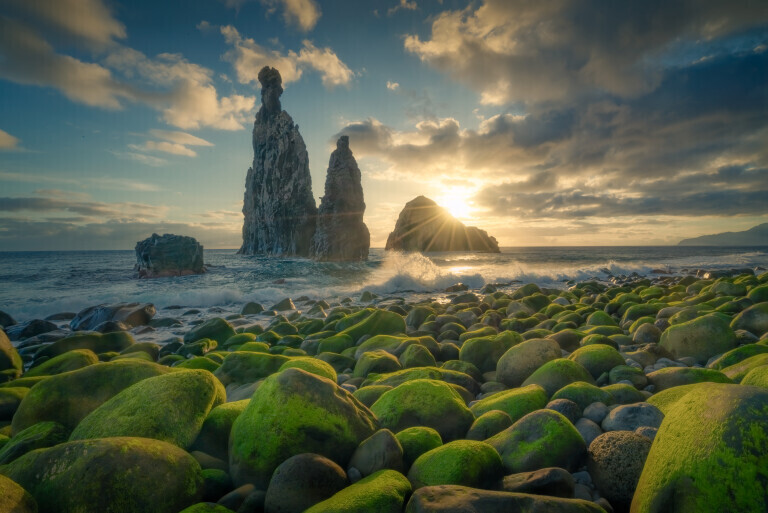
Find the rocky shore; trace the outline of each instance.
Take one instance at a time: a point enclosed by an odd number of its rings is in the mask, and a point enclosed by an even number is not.
[[[459,284],[435,295],[381,296],[365,291],[360,297],[323,300],[290,297],[274,305],[244,304],[239,313],[128,303],[101,306],[20,323],[0,311],[0,511],[29,512],[350,512],[704,512],[765,512],[768,499],[768,273],[757,275],[748,270],[739,275],[626,277],[618,283],[576,282],[566,290],[543,289],[534,284],[488,285],[477,291]]]

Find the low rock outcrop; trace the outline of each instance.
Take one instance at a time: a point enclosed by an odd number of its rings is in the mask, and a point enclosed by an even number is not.
[[[180,276],[204,273],[203,246],[198,243],[196,239],[186,236],[167,234],[162,235],[154,234],[152,236],[137,243],[135,249],[137,262],[135,268],[139,278],[146,278]]]
[[[500,252],[497,241],[485,231],[475,227],[468,227],[454,218],[443,208],[438,205],[432,200],[423,196],[419,196],[413,200],[407,203],[399,216],[394,230],[388,237],[385,249],[391,250],[431,252],[458,251],[488,252],[495,253]]]
[[[258,78],[261,84],[262,105],[256,116],[253,133],[254,161],[247,174],[243,211],[244,216],[243,243],[238,254],[262,254],[288,256],[309,256],[311,243],[315,230],[317,209],[312,191],[306,146],[297,126],[289,114],[281,109],[282,80],[278,70],[265,66],[259,73]]]
[[[325,195],[322,199],[318,214],[317,225],[311,248],[312,258],[325,261],[358,261],[367,259],[370,245],[370,233],[363,220],[365,207],[360,170],[350,149],[348,136],[341,136],[337,142],[337,149],[331,154],[325,186]]]

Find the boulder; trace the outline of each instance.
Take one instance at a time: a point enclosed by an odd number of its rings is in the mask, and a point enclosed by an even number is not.
[[[135,249],[136,257],[136,264],[134,268],[139,278],[151,278],[199,274],[205,272],[203,253],[203,247],[192,237],[168,234],[160,235],[154,233],[152,236],[136,243]]]
[[[201,451],[214,457],[226,461],[228,460],[228,447],[229,437],[232,426],[239,415],[244,411],[250,400],[240,400],[242,401],[229,402],[215,407],[209,412],[204,421],[197,438],[190,449],[194,450]]]
[[[10,421],[18,410],[23,400],[28,394],[30,389],[25,387],[6,387],[0,388],[0,422]]]
[[[243,242],[239,254],[264,254],[290,256],[309,256],[312,239],[314,235],[317,210],[312,190],[307,151],[304,141],[290,115],[281,108],[282,79],[277,69],[265,67],[260,70],[258,77],[261,87],[262,105],[256,115],[253,132],[254,161],[246,176],[243,212],[245,218],[242,231]]]
[[[221,365],[214,373],[225,387],[232,384],[241,385],[255,382],[272,374],[278,371],[281,366],[290,360],[289,357],[277,354],[261,353],[246,351],[237,351],[228,353]]]
[[[768,302],[761,302],[747,308],[734,317],[730,326],[736,330],[742,329],[750,332],[758,337],[768,332]]]
[[[185,449],[191,446],[199,434],[205,419],[211,409],[225,402],[226,394],[223,386],[210,372],[202,370],[183,370],[143,380],[125,389],[95,409],[79,423],[70,436],[70,440],[77,440],[112,437],[136,437],[156,439],[177,445]]]
[[[15,341],[23,340],[27,339],[58,330],[58,327],[50,321],[38,319],[34,319],[26,322],[9,326],[5,328],[5,333],[10,340]]]
[[[11,513],[38,513],[38,507],[35,500],[26,490],[10,479],[0,474],[0,511]]]
[[[403,449],[400,443],[393,433],[387,429],[381,429],[365,440],[359,445],[353,454],[348,465],[350,469],[354,468],[359,472],[360,476],[365,477],[383,469],[389,469],[401,472],[405,471],[403,460]]]
[[[608,372],[615,367],[625,365],[625,360],[617,350],[610,346],[603,344],[594,344],[581,347],[572,353],[568,358],[584,367],[595,379],[599,378],[602,374]]]
[[[270,480],[266,493],[264,507],[264,513],[301,513],[318,503],[324,501],[343,489],[348,485],[347,477],[343,469],[334,462],[327,458],[317,454],[305,453],[290,457],[276,468]]]
[[[584,382],[593,386],[595,382],[591,374],[579,363],[569,359],[559,358],[550,361],[541,366],[522,383],[523,386],[534,384],[540,385],[550,397],[556,392],[568,384],[576,382]]]
[[[503,479],[501,487],[503,491],[510,492],[552,496],[566,498],[573,498],[575,482],[570,472],[558,467],[549,467],[544,469],[507,475]]]
[[[419,196],[406,204],[399,216],[394,229],[388,237],[385,249],[389,250],[431,252],[452,251],[466,251],[500,253],[498,244],[495,238],[490,236],[483,230],[473,227],[468,227],[454,218],[443,208],[439,206],[432,200],[423,196]]]
[[[601,424],[603,430],[608,431],[633,431],[640,427],[652,427],[657,428],[661,425],[664,415],[657,407],[647,403],[637,403],[633,404],[619,406],[611,410],[609,414],[604,418]]]
[[[6,464],[31,451],[37,449],[50,447],[66,441],[70,432],[63,426],[55,422],[46,421],[34,425],[20,432],[12,438],[5,445],[0,448],[0,465]]]
[[[768,482],[768,460],[765,456],[768,448],[768,389],[741,385],[704,383],[690,386],[690,390],[669,407],[646,460],[631,506],[632,513],[648,513],[672,511],[679,513],[712,513],[725,511],[764,512],[768,499],[768,488],[759,484]]]
[[[54,447],[32,451],[0,468],[0,473],[18,483],[36,499],[40,513],[77,513],[87,511],[108,511],[116,513],[136,513],[140,512],[175,513],[199,501],[202,493],[203,479],[199,465],[192,456],[176,446],[160,441],[141,438],[106,438],[68,442]]]
[[[117,303],[115,304],[105,304],[88,307],[80,311],[70,323],[70,328],[74,331],[84,331],[93,330],[101,324],[110,321],[121,322],[129,327],[133,327],[147,325],[156,314],[156,310],[154,305],[150,303]]]
[[[490,410],[476,418],[466,435],[466,439],[471,440],[483,441],[497,434],[507,428],[511,426],[513,422],[509,414],[500,410]]]
[[[562,350],[556,340],[535,338],[521,343],[512,347],[504,353],[498,361],[496,368],[496,380],[510,387],[518,387],[541,366],[550,361],[560,358]]]
[[[614,431],[602,434],[593,440],[589,446],[587,456],[587,469],[600,495],[604,497],[615,507],[626,510],[631,502],[646,459],[653,441],[645,437],[629,431]]]
[[[613,404],[613,398],[611,393],[592,384],[585,382],[575,382],[565,386],[557,391],[551,398],[552,400],[563,399],[567,399],[574,402],[584,410],[590,405],[594,403]]]
[[[89,350],[97,354],[124,351],[134,344],[134,339],[129,333],[119,332],[105,334],[97,333],[80,333],[60,339],[39,349],[35,354],[35,359],[46,357],[51,358],[77,350]]]
[[[0,371],[8,371],[13,379],[20,376],[23,370],[23,362],[17,350],[11,343],[4,331],[0,328]]]
[[[381,470],[340,491],[328,499],[313,506],[305,511],[305,513],[356,513],[360,512],[383,513],[401,513],[407,496],[411,493],[411,485],[404,475],[392,470]]]
[[[244,412],[235,420],[230,437],[230,472],[236,484],[252,483],[259,487],[266,487],[276,467],[292,455],[310,452],[328,457],[344,468],[359,444],[376,431],[376,420],[372,413],[348,392],[329,380],[296,368],[290,368],[267,378],[255,392]]]
[[[657,393],[667,389],[683,385],[704,382],[708,382],[731,383],[733,381],[721,372],[713,369],[708,369],[693,367],[667,367],[647,374],[647,379],[655,388],[654,392]]]
[[[473,414],[477,417],[493,410],[500,410],[506,413],[514,423],[525,415],[534,411],[545,407],[548,398],[546,393],[542,387],[538,385],[529,385],[529,386],[502,391],[483,398],[474,402],[470,408]]]
[[[400,444],[403,450],[403,462],[405,468],[410,468],[413,462],[421,455],[433,449],[442,445],[442,439],[439,433],[435,429],[422,426],[414,426],[416,427],[407,428],[397,433],[396,437]]]
[[[54,357],[37,366],[31,368],[25,373],[25,377],[49,376],[79,369],[99,362],[99,358],[93,351],[86,349],[76,349]]]
[[[431,427],[436,430],[445,442],[463,438],[474,420],[474,415],[466,406],[458,392],[445,382],[427,379],[416,379],[402,384],[385,393],[371,406],[371,410],[376,416],[382,426],[396,432],[410,427],[419,426]]]
[[[575,470],[585,454],[586,446],[584,440],[574,426],[560,413],[546,409],[533,412],[525,416],[503,431],[487,440],[500,454],[506,471],[512,473],[528,471],[555,466],[571,471]]]
[[[677,359],[684,357],[693,357],[697,363],[704,365],[712,357],[723,353],[736,347],[737,343],[736,337],[728,322],[717,314],[709,314],[692,320],[671,326],[662,333],[659,345],[670,352]]]
[[[414,490],[426,486],[455,484],[474,487],[487,487],[496,483],[503,475],[504,470],[500,456],[494,447],[484,442],[468,440],[456,440],[426,452],[417,458],[408,472],[408,478]]]
[[[361,173],[350,149],[348,136],[341,136],[337,142],[337,148],[331,155],[325,183],[325,192],[318,210],[316,229],[309,252],[314,259],[324,261],[358,261],[367,259],[370,243],[370,234],[363,220],[365,206],[361,181]]]

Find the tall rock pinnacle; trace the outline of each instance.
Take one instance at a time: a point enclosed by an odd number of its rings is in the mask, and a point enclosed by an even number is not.
[[[265,67],[259,72],[258,78],[261,84],[262,106],[256,115],[253,132],[254,161],[247,174],[243,211],[244,216],[243,243],[239,254],[261,254],[291,256],[309,256],[311,243],[315,230],[315,221],[317,210],[312,190],[306,147],[298,127],[289,115],[281,109],[280,97],[283,91],[281,77],[277,69]]]
[[[363,221],[365,206],[361,180],[361,173],[350,149],[348,136],[341,136],[337,142],[337,148],[331,155],[325,185],[325,194],[321,201],[318,216],[316,232],[312,241],[311,254],[316,260],[333,261],[355,261],[367,259],[370,245],[370,233]]]

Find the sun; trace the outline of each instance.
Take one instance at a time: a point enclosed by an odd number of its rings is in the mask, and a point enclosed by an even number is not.
[[[444,193],[437,198],[436,202],[445,209],[454,217],[458,219],[470,219],[471,217],[472,206],[467,202],[467,191],[463,189],[454,188],[444,192]]]

